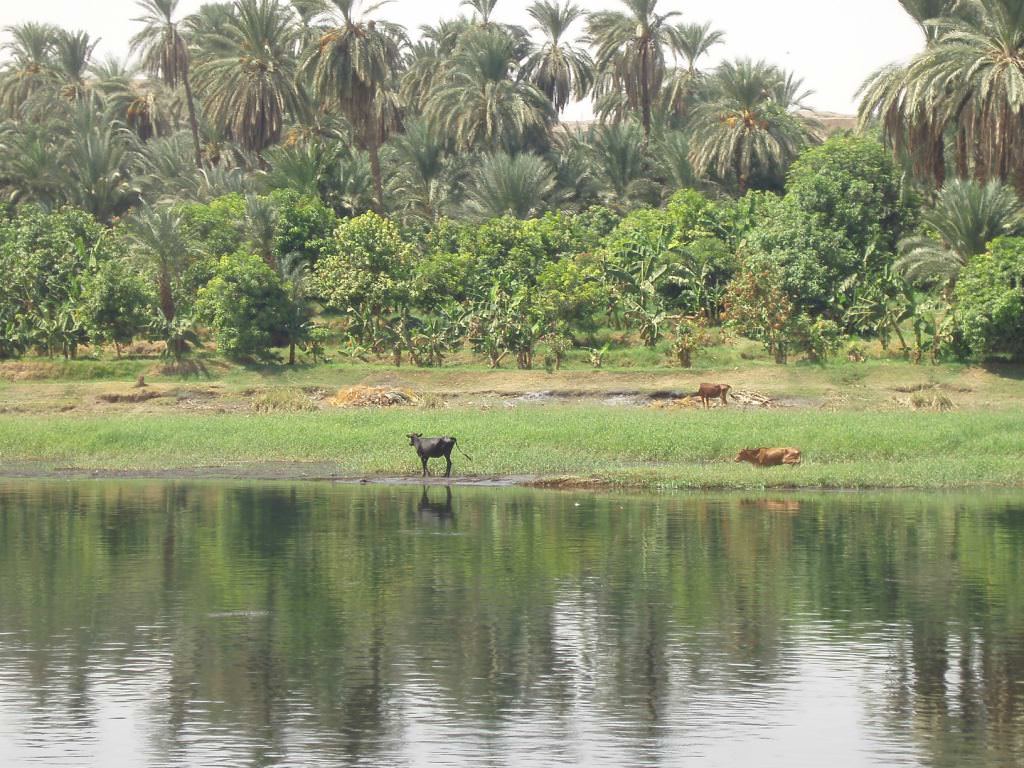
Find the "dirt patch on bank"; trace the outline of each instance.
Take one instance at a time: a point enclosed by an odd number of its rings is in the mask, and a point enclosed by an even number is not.
[[[333,397],[328,399],[328,404],[343,408],[364,407],[389,407],[414,405],[420,402],[420,397],[409,388],[355,386],[342,389]]]
[[[167,393],[156,390],[148,389],[138,389],[138,390],[126,392],[113,392],[103,393],[97,396],[98,401],[112,404],[123,403],[138,403],[162,397],[166,397]]]

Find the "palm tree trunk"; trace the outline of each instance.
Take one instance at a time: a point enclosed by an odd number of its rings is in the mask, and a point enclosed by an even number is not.
[[[201,170],[203,166],[199,133],[194,101],[189,74],[187,68],[183,77],[183,84],[186,96],[187,107],[195,154],[196,167]]]
[[[742,159],[743,155],[743,146],[742,142],[738,142],[735,149],[733,161],[735,165],[735,170],[737,179],[738,191],[739,196],[741,197],[746,194],[749,178],[745,172],[744,164]]]
[[[170,279],[167,274],[161,274],[158,281],[159,300],[162,313],[168,322],[174,319],[176,312],[176,308],[171,287]]]
[[[651,127],[651,103],[649,73],[649,47],[644,41],[641,56],[641,96],[642,118],[645,146],[648,142],[650,137]]]
[[[957,134],[957,156],[956,160],[958,177],[966,180],[969,176],[968,144],[966,134],[963,129],[958,129]]]
[[[379,147],[380,143],[376,135],[372,135],[367,143],[367,147],[373,179],[376,211],[379,213],[384,213],[383,196],[383,183],[379,152]]]
[[[945,140],[941,133],[934,139],[932,150],[932,175],[935,182],[936,188],[940,188],[944,185],[946,176]]]

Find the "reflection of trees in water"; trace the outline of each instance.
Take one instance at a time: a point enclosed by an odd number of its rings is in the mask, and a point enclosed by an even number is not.
[[[540,705],[569,717],[581,696],[640,725],[652,745],[681,691],[715,685],[723,693],[786,678],[794,637],[808,616],[826,620],[838,634],[855,639],[868,626],[898,627],[886,673],[886,699],[868,703],[895,732],[910,732],[937,758],[983,748],[996,755],[1024,754],[1024,567],[1024,516],[1009,508],[989,513],[986,506],[926,497],[661,498],[650,500],[484,492],[444,489],[338,489],[325,486],[180,484],[42,484],[0,496],[0,583],[18,588],[0,590],[0,626],[24,630],[35,651],[25,690],[45,691],[57,677],[68,682],[68,709],[86,712],[91,694],[86,670],[107,652],[125,658],[155,643],[168,651],[171,659],[164,697],[165,744],[178,746],[200,700],[207,720],[250,734],[277,755],[287,751],[287,732],[301,700],[326,744],[343,756],[364,758],[395,737],[400,688],[413,675],[462,716],[500,724],[509,710]],[[45,652],[63,631],[68,645],[60,654]],[[140,637],[137,627],[160,626],[156,636]]]

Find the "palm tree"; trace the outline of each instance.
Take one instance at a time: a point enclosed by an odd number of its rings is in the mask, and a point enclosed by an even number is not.
[[[297,99],[295,48],[296,30],[292,11],[277,0],[235,0],[235,13],[225,24],[220,45],[212,51],[203,51],[203,58],[196,68],[196,85],[204,94],[208,117],[241,144],[243,149],[258,154],[280,139],[287,114],[294,109]]]
[[[923,230],[933,232],[935,236],[925,235],[908,238],[899,243],[900,255],[896,265],[908,279],[943,279],[948,290],[954,286],[962,267],[974,256],[984,253],[990,242],[998,236],[1019,234],[1024,224],[1021,214],[1020,202],[1013,189],[997,181],[982,184],[968,180],[953,180],[945,185],[938,194],[934,205],[922,217]]]
[[[463,16],[455,19],[442,19],[435,25],[425,25],[421,27],[421,39],[437,47],[441,55],[446,57],[454,53],[463,34],[474,28],[474,24]]]
[[[319,33],[315,26],[315,19],[328,11],[328,0],[290,0],[291,5],[299,19],[301,29],[300,38],[300,47],[304,48],[315,41]]]
[[[160,309],[167,323],[173,323],[177,312],[177,307],[174,292],[175,285],[187,266],[193,247],[183,233],[182,218],[169,206],[153,206],[145,205],[127,220],[126,229],[130,243],[146,266],[151,269],[155,277]]]
[[[183,87],[185,94],[194,147],[196,168],[202,168],[202,158],[197,117],[190,76],[190,55],[187,43],[180,31],[178,22],[174,18],[180,0],[136,0],[145,14],[133,20],[145,25],[143,29],[132,38],[130,45],[131,52],[140,54],[142,68],[171,88]]]
[[[493,218],[508,215],[523,219],[531,217],[541,210],[547,197],[556,189],[554,172],[542,158],[529,154],[522,154],[513,156],[500,152],[485,157],[473,177],[473,182],[469,188],[467,207],[472,214],[481,219]]]
[[[278,220],[278,211],[271,198],[248,194],[246,198],[246,207],[244,224],[249,243],[255,254],[260,256],[271,269],[277,272],[279,264],[275,251],[275,239]]]
[[[461,0],[460,5],[472,8],[475,12],[475,18],[481,26],[487,26],[491,24],[491,17],[498,0]]]
[[[526,10],[536,22],[535,29],[545,35],[545,41],[528,59],[525,66],[531,80],[552,104],[557,113],[562,113],[571,98],[581,100],[592,87],[594,75],[593,62],[588,52],[580,47],[564,42],[563,38],[571,24],[584,15],[583,9],[568,0],[563,6],[551,0],[538,0]]]
[[[139,147],[133,160],[133,177],[143,200],[151,203],[163,200],[172,200],[188,197],[196,187],[198,174],[194,161],[192,139],[189,131],[179,131],[168,136],[154,138]]]
[[[661,175],[672,190],[697,187],[697,183],[690,160],[690,141],[688,135],[682,131],[666,131],[653,146],[655,154],[655,164]]]
[[[150,88],[151,83],[138,80],[137,70],[114,56],[109,57],[91,65],[89,71],[93,90],[101,99],[105,110],[113,118],[130,127],[141,140],[148,140],[162,128],[166,128],[166,115],[162,114],[163,100],[155,89]]]
[[[25,125],[6,133],[0,141],[0,185],[4,190],[8,203],[31,202],[46,210],[51,210],[64,200],[66,178],[61,156],[50,140],[48,126]]]
[[[560,205],[564,208],[571,208],[578,211],[601,202],[602,198],[603,186],[597,175],[595,167],[593,150],[587,136],[578,130],[555,132],[552,138],[552,148],[545,156],[555,175]]]
[[[938,30],[934,22],[960,13],[964,10],[957,0],[898,0],[906,13],[918,24],[928,43],[936,42],[938,35]]]
[[[527,132],[545,129],[553,114],[551,103],[535,86],[517,76],[517,60],[515,56],[515,41],[503,30],[492,27],[472,30],[464,34],[444,73],[444,77],[432,93],[426,106],[425,115],[438,132],[451,138],[455,147],[460,150],[482,148],[494,151],[519,149]]]
[[[300,254],[292,253],[284,255],[279,264],[278,274],[288,294],[289,304],[285,326],[289,343],[288,365],[294,365],[296,361],[296,350],[297,344],[308,337],[309,321],[311,314],[308,304],[310,292],[308,277],[308,265],[303,262]]]
[[[503,30],[507,34],[516,42],[516,59],[525,59],[532,46],[527,30],[523,26],[494,22],[492,16],[498,0],[461,0],[460,5],[473,9],[474,13],[469,26],[479,28],[487,28]]]
[[[332,180],[328,199],[342,217],[353,217],[365,213],[375,207],[377,198],[374,193],[374,180],[370,162],[366,151],[354,151],[348,156],[342,158],[338,165],[336,173]]]
[[[734,62],[723,62],[707,82],[709,98],[695,109],[691,131],[694,138],[690,158],[695,171],[700,174],[711,174],[723,181],[734,180],[740,193],[744,193],[756,175],[781,184],[788,165],[804,148],[816,140],[809,120],[789,110],[799,105],[800,83],[776,67],[763,62],[741,59]]]
[[[335,208],[338,213],[347,216],[359,215],[375,207],[373,179],[367,154],[359,150],[351,151],[348,142],[311,138],[285,143],[269,149],[265,156],[269,169],[263,174],[261,186],[265,189],[285,189],[296,190],[303,194],[317,196]]]
[[[36,91],[54,81],[53,60],[59,30],[52,25],[31,22],[5,27],[11,39],[0,48],[10,57],[0,72],[0,108],[9,115],[16,114],[21,105]]]
[[[212,2],[202,4],[197,11],[184,20],[183,25],[187,32],[187,38],[195,51],[201,51],[205,57],[210,58],[223,54],[233,47],[229,39],[229,29],[237,17],[237,8],[234,2]]]
[[[692,76],[697,75],[697,62],[706,55],[715,46],[724,42],[725,36],[722,31],[712,29],[710,21],[703,24],[680,24],[676,26],[677,33],[673,48],[674,52],[685,60],[687,72]]]
[[[589,143],[593,159],[592,163],[595,175],[606,192],[606,200],[615,207],[627,206],[635,191],[634,186],[645,177],[645,151],[642,128],[633,119],[615,124],[596,125],[590,130]]]
[[[404,133],[394,138],[389,145],[392,159],[397,171],[395,185],[391,195],[392,199],[401,201],[400,209],[415,218],[431,223],[438,219],[449,193],[448,170],[445,154],[445,143],[425,120],[415,120],[406,124]]]
[[[66,193],[70,202],[92,213],[99,221],[108,222],[127,211],[138,200],[138,194],[130,181],[130,167],[133,161],[131,147],[124,134],[107,115],[95,113],[94,106],[85,101],[79,109],[94,112],[94,119],[84,115],[76,116],[80,126],[73,130],[62,157],[66,180]]]
[[[286,143],[269,150],[265,157],[270,167],[265,177],[266,185],[271,189],[293,189],[305,195],[324,197],[328,196],[331,183],[338,171],[338,163],[342,152],[340,144],[312,139]]]
[[[898,155],[907,155],[912,167],[919,176],[931,178],[937,187],[941,187],[946,177],[945,128],[933,120],[932,99],[919,88],[924,82],[918,82],[914,88],[907,81],[909,67],[899,64],[890,64],[873,73],[862,85],[857,94],[861,99],[859,113],[862,129],[876,120],[880,120],[883,133]],[[929,47],[938,40],[938,28],[935,22],[953,15],[960,6],[955,0],[898,0],[903,8],[919,27]],[[961,175],[966,175],[966,157],[960,152]]]
[[[915,160],[915,167],[940,186],[945,179],[949,139],[954,139],[956,171],[961,177],[972,173],[977,180],[1013,180],[1019,190],[1024,192],[1024,136],[1019,128],[1024,116],[1024,4],[1020,0],[964,0],[954,5],[904,2],[904,7],[913,13],[929,38],[926,47],[905,65],[891,65],[874,74],[861,88],[860,119],[865,124],[879,118],[884,135],[898,152],[906,152]],[[942,17],[926,20],[918,14],[941,12]]]
[[[243,196],[255,191],[255,185],[253,177],[238,168],[214,167],[199,170],[193,178],[186,195],[187,199],[203,202],[228,195],[239,195]]]
[[[54,51],[54,70],[63,96],[70,101],[82,98],[88,90],[86,79],[93,52],[99,41],[91,38],[87,32],[58,30]]]
[[[380,164],[380,147],[399,123],[400,105],[394,84],[402,62],[402,50],[408,41],[403,27],[385,21],[365,20],[357,15],[358,0],[330,0],[329,9],[326,19],[329,24],[304,61],[303,70],[311,76],[314,89],[320,98],[338,107],[354,127],[358,142],[369,154],[378,208],[383,208],[383,176]],[[383,3],[376,3],[366,9],[367,14],[376,11]]]
[[[405,69],[401,77],[400,92],[403,103],[410,109],[417,113],[422,113],[435,85],[440,79],[450,53],[444,51],[439,44],[431,40],[425,38],[411,44],[405,60]]]
[[[621,0],[628,12],[601,11],[590,14],[588,18],[588,38],[596,48],[595,60],[598,73],[594,95],[599,97],[610,92],[623,91],[632,110],[640,112],[645,139],[649,139],[652,125],[652,108],[665,76],[665,49],[679,47],[679,31],[668,23],[678,12],[656,13],[657,0]]]
[[[688,113],[703,76],[697,68],[697,62],[709,52],[711,48],[724,41],[724,33],[712,29],[710,23],[702,24],[676,24],[677,38],[674,42],[673,49],[675,56],[682,59],[685,65],[673,68],[667,72],[661,98],[664,110],[677,117],[683,117]]]

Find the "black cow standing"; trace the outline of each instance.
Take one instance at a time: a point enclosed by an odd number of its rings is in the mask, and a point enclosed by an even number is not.
[[[446,461],[446,468],[445,477],[450,477],[452,465],[451,453],[457,442],[455,437],[448,436],[425,438],[419,433],[411,433],[406,436],[410,439],[410,445],[415,447],[422,463],[423,471],[423,477],[429,477],[428,464],[428,459],[444,457]],[[472,460],[460,448],[459,450],[466,458]]]

